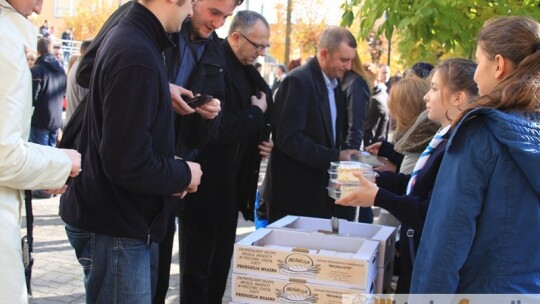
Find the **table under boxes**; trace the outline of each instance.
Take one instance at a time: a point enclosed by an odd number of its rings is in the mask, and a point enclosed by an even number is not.
[[[304,217],[287,216],[266,228],[259,229],[235,244],[233,260],[232,299],[234,303],[318,303],[341,304],[343,295],[383,293],[387,274],[391,279],[394,248],[395,228],[391,227],[353,223],[341,220],[339,234],[330,234],[330,220]]]

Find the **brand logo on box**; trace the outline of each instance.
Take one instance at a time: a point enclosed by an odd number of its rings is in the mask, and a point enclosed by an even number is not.
[[[288,303],[286,304],[295,303],[299,303],[303,304],[316,303],[318,298],[318,295],[313,295],[310,289],[306,286],[302,284],[298,283],[291,283],[283,286],[283,291],[279,291],[276,296],[277,296],[278,303]]]
[[[308,256],[301,254],[295,253],[286,257],[286,258],[285,262],[290,265],[310,266],[314,265],[313,264],[313,260]]]
[[[278,259],[278,266],[281,273],[291,277],[303,277],[314,278],[320,271],[320,265],[315,265],[312,259],[308,256],[303,254],[298,253],[294,253],[287,256],[284,261]]]

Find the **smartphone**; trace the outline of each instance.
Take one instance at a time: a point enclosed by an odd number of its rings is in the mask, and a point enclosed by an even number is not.
[[[209,95],[201,94],[185,102],[190,106],[190,107],[194,109],[203,105],[209,102],[213,99],[213,97]]]

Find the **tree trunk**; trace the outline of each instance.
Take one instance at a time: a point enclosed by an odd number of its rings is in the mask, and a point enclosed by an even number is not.
[[[286,34],[285,45],[284,64],[288,64],[290,60],[290,54],[291,40],[290,42],[291,30],[292,30],[291,25],[292,4],[292,0],[287,0],[287,6],[286,27]]]

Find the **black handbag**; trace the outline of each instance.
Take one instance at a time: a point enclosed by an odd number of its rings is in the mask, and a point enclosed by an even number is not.
[[[32,255],[33,249],[33,223],[32,200],[32,190],[25,190],[25,204],[26,212],[27,232],[26,236],[22,237],[21,241],[22,249],[22,255],[25,275],[28,295],[32,297],[31,283],[32,267],[34,260]]]

